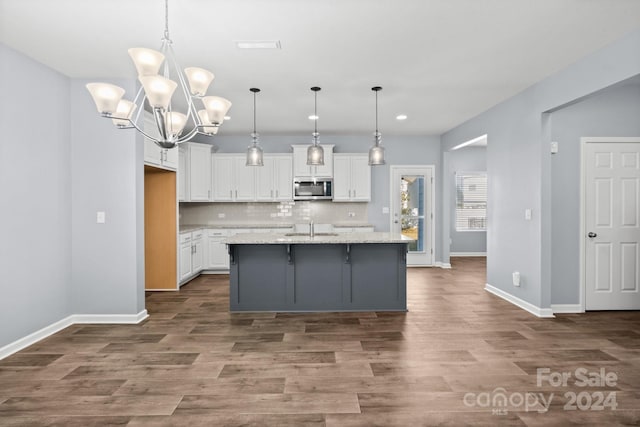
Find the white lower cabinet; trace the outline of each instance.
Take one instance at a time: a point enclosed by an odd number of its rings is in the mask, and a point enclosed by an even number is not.
[[[194,230],[196,231],[180,233],[179,240],[179,264],[180,268],[179,275],[181,284],[200,273],[204,269],[205,253],[203,230]]]
[[[209,229],[207,238],[208,252],[208,257],[206,269],[219,270],[228,270],[230,266],[229,261],[229,256],[227,246],[223,241],[229,234],[228,234],[227,230],[221,229]]]

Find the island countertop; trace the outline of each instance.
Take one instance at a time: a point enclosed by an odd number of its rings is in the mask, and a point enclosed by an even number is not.
[[[278,244],[379,244],[408,243],[414,240],[399,233],[379,232],[359,232],[355,233],[317,233],[312,237],[305,233],[255,233],[241,234],[229,237],[223,240],[223,243],[235,245]]]

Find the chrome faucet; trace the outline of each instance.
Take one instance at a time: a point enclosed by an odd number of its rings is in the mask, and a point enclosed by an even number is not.
[[[315,234],[314,229],[314,224],[312,219],[310,219],[309,226],[309,235],[310,237],[314,237]]]

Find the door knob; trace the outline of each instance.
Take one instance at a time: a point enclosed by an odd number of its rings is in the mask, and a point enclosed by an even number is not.
[[[597,237],[597,234],[593,232],[589,232],[588,235],[589,238],[593,238]]]
[[[393,222],[397,224],[398,222],[398,220],[396,220]]]

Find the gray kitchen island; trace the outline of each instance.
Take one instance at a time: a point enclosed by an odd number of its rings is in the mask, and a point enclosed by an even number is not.
[[[412,240],[398,233],[371,232],[363,233],[317,234],[313,237],[300,234],[241,234],[226,239],[230,257],[230,308],[232,312],[251,311],[406,311],[406,260],[407,246]]]

